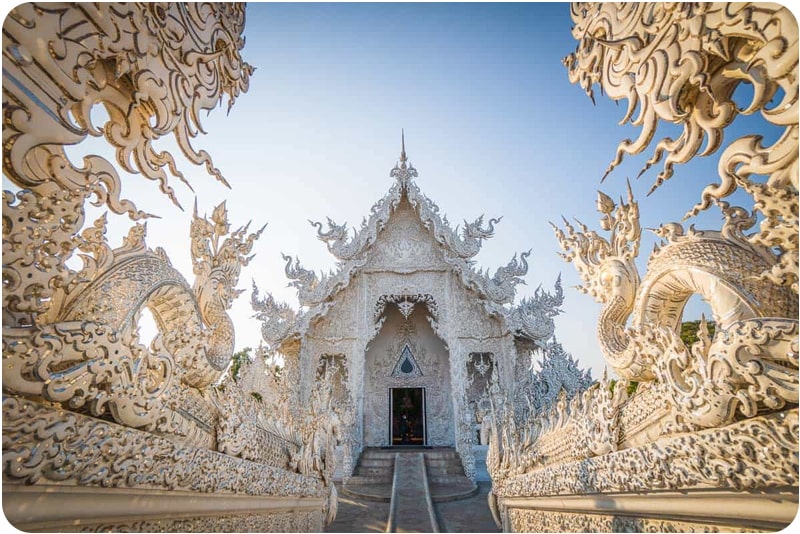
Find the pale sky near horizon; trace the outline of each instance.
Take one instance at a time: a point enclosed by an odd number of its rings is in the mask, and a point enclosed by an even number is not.
[[[696,202],[703,187],[716,179],[717,154],[677,168],[675,176],[650,197],[645,196],[661,166],[656,166],[637,181],[633,179],[652,151],[628,160],[601,184],[600,180],[620,139],[638,136],[638,129],[618,125],[626,105],[617,105],[596,91],[596,106],[577,85],[570,84],[560,59],[575,49],[568,4],[248,4],[244,59],[256,67],[248,92],[240,96],[226,117],[225,104],[202,121],[208,133],[193,140],[194,148],[207,150],[233,187],[229,191],[200,169],[179,158],[179,166],[194,187],[200,211],[208,213],[224,199],[234,228],[252,219],[254,228],[269,223],[253,250],[256,256],[242,271],[239,287],[247,290],[230,311],[236,325],[237,349],[259,345],[260,333],[250,305],[251,278],[277,298],[297,306],[294,288],[287,288],[281,252],[299,257],[304,267],[318,271],[334,268],[334,260],[307,221],[330,218],[355,228],[394,182],[388,175],[399,155],[401,127],[405,130],[406,152],[419,173],[418,184],[454,225],[481,215],[504,218],[477,258],[478,266],[495,270],[518,252],[532,250],[526,286],[519,286],[518,299],[532,294],[539,284],[550,290],[561,272],[566,295],[563,312],[556,320],[558,341],[598,378],[605,364],[595,336],[599,304],[570,287],[581,283],[573,266],[558,258],[558,245],[548,222],[575,217],[599,231],[595,202],[597,188],[617,199],[625,192],[626,177],[630,177],[645,228],[679,220]],[[157,185],[137,176],[124,176],[123,194],[141,209],[162,216],[148,222],[147,245],[165,247],[174,265],[192,282],[188,232],[195,195],[176,179],[170,181],[186,211],[177,210],[158,190]],[[109,240],[116,247],[132,224],[126,217],[109,215]],[[716,208],[691,221],[701,228],[720,228],[721,215]],[[644,233],[639,262],[641,274],[656,237]],[[694,301],[684,317],[695,320],[704,306]],[[760,127],[760,118],[754,117],[746,127]],[[100,214],[91,210],[87,224]]]

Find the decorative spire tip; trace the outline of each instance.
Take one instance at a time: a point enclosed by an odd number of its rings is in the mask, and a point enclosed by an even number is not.
[[[408,160],[405,149],[404,129],[401,129],[401,152],[398,164],[394,167],[390,173],[390,175],[399,181],[404,191],[407,186],[409,181],[409,180],[418,176],[416,169],[408,163]]]

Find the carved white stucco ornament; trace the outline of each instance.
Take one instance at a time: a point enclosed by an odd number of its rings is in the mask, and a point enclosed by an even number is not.
[[[577,362],[554,337],[551,341],[547,342],[542,359],[538,359],[531,353],[529,372],[518,378],[519,390],[526,398],[526,402],[530,402],[534,412],[540,412],[555,403],[559,394],[563,391],[568,400],[588,389],[594,382],[591,376],[591,371],[580,369]]]
[[[147,223],[137,222],[116,249],[106,239],[107,214],[86,225],[84,205],[88,201],[139,222],[149,216],[122,195],[133,173],[157,182],[162,192],[179,205],[168,176],[189,184],[170,153],[155,150],[154,142],[171,135],[186,158],[227,186],[207,151],[194,149],[189,141],[200,131],[199,112],[216,108],[227,95],[229,107],[248,87],[253,68],[242,60],[244,9],[242,4],[118,3],[93,4],[29,3],[12,8],[3,24],[3,173],[19,190],[3,192],[3,495],[20,505],[4,508],[10,521],[22,530],[87,528],[101,530],[320,530],[325,506],[335,514],[335,499],[324,454],[300,474],[290,466],[290,456],[329,435],[330,429],[296,439],[275,416],[267,417],[254,397],[232,385],[223,393],[211,385],[223,375],[234,351],[234,326],[227,312],[241,291],[236,288],[241,270],[252,259],[251,252],[263,230],[231,229],[224,200],[207,217],[199,215],[196,201],[189,233],[194,282],[190,283],[172,265],[163,249],[150,249],[145,242]],[[123,176],[109,160],[86,152],[81,142],[89,136],[104,138],[112,147]],[[261,499],[247,517],[218,509],[230,496],[255,495]],[[178,501],[163,495],[173,489],[190,496],[207,512],[202,518],[187,518]],[[148,348],[140,343],[138,322],[145,308],[153,314],[159,332]],[[296,510],[275,512],[273,496],[308,497]],[[94,106],[102,105],[109,119],[98,127],[91,120]],[[68,498],[74,506],[39,504],[48,498]],[[77,271],[68,262],[77,253],[84,265]],[[82,161],[71,160],[64,151],[67,144]],[[318,424],[331,424],[315,406]],[[48,495],[36,493],[43,483]]]
[[[422,194],[413,180],[418,174],[415,168],[408,164],[404,144],[399,163],[389,174],[397,180],[385,196],[371,208],[369,217],[348,241],[347,225],[338,225],[328,218],[328,232],[323,232],[321,223],[311,222],[318,230],[318,237],[328,245],[328,249],[341,261],[338,270],[320,275],[302,267],[299,261],[283,254],[286,263],[285,272],[291,286],[297,288],[299,305],[311,308],[307,313],[312,319],[325,314],[325,304],[337,293],[348,286],[352,277],[365,263],[369,249],[401,200],[405,197],[414,208],[424,227],[430,230],[437,242],[443,245],[443,258],[458,274],[464,284],[478,293],[488,312],[503,315],[515,331],[532,339],[545,340],[552,336],[553,326],[552,317],[558,314],[564,299],[559,278],[556,284],[556,294],[552,295],[538,288],[534,297],[524,299],[518,306],[508,309],[501,306],[513,302],[516,286],[527,272],[527,258],[531,252],[523,252],[493,274],[472,268],[470,259],[479,252],[482,240],[494,236],[494,226],[501,218],[491,219],[488,228],[483,228],[483,215],[470,224],[465,221],[462,238],[439,213],[438,206]],[[255,296],[254,306],[259,311],[262,321],[286,324],[289,316],[286,307],[280,307],[268,294],[263,303],[258,304]],[[435,318],[435,303],[423,295],[385,295],[376,306],[376,317],[381,314],[387,302],[398,304],[397,297],[409,303],[424,301]],[[403,304],[407,314],[413,306]],[[266,327],[271,337],[273,327]],[[302,330],[290,335],[302,335]]]
[[[564,60],[571,79],[592,96],[595,83],[613,100],[629,100],[625,119],[643,127],[639,139],[622,141],[606,175],[628,154],[638,154],[649,148],[659,121],[673,122],[684,129],[678,139],[660,139],[644,170],[664,160],[653,190],[677,173],[675,165],[720,151],[719,181],[704,188],[701,200],[688,214],[719,207],[724,220],[720,230],[703,230],[667,222],[654,231],[662,240],[650,256],[643,277],[636,267],[640,241],[639,207],[630,188],[618,203],[600,191],[597,202],[602,233],[569,221],[554,229],[565,260],[574,264],[584,283],[578,288],[602,304],[597,333],[603,355],[622,380],[604,379],[568,402],[565,389],[546,412],[521,417],[507,400],[495,398],[488,466],[494,483],[490,500],[506,530],[527,531],[782,529],[795,517],[797,496],[798,308],[797,22],[788,10],[776,4],[611,4],[577,3],[571,7],[578,48]],[[739,114],[757,113],[784,133],[769,147],[758,135],[745,135],[723,146],[723,131]],[[696,342],[688,348],[678,336],[685,304],[697,293],[709,304],[717,328],[712,338],[703,317]],[[742,109],[731,100],[738,85],[745,81],[754,87],[752,101]],[[739,187],[752,196],[752,209],[731,206],[724,200]],[[764,516],[764,494],[770,494],[771,512]],[[711,490],[716,500],[704,500]]]

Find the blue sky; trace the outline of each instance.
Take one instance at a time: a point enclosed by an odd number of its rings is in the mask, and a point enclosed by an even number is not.
[[[598,93],[596,106],[568,78],[560,59],[575,49],[568,4],[250,4],[247,8],[245,60],[257,68],[248,93],[242,94],[226,117],[224,105],[202,121],[208,134],[195,139],[194,148],[208,150],[232,186],[230,191],[186,161],[180,166],[195,189],[200,210],[210,213],[216,203],[226,199],[231,223],[270,223],[253,250],[257,256],[242,272],[240,287],[248,289],[233,307],[238,348],[259,344],[259,324],[250,317],[249,292],[252,277],[260,288],[296,305],[294,290],[287,287],[280,252],[298,256],[305,267],[325,271],[335,264],[308,221],[330,218],[356,226],[393,183],[388,174],[400,152],[400,130],[404,127],[408,157],[420,173],[417,183],[454,223],[480,216],[505,216],[477,258],[479,266],[493,269],[505,264],[515,252],[532,249],[529,274],[517,297],[529,296],[540,283],[549,289],[561,272],[567,297],[555,331],[563,346],[599,377],[605,364],[594,335],[599,304],[568,286],[580,283],[574,268],[557,257],[558,245],[547,222],[573,216],[598,229],[595,200],[598,187],[615,198],[624,193],[626,177],[633,179],[651,152],[628,160],[601,185],[600,180],[621,138],[638,136],[636,128],[617,125],[625,110]],[[176,267],[191,279],[188,232],[194,195],[177,180],[171,181],[186,212],[181,212],[159,193],[157,185],[137,176],[124,177],[124,193],[142,209],[162,216],[148,223],[148,245],[165,247]],[[678,168],[674,177],[650,197],[645,196],[660,168],[654,168],[633,184],[645,228],[677,220],[699,199],[699,191],[716,177],[717,155]],[[124,217],[113,216],[109,225],[110,240],[117,245],[132,223]],[[700,227],[719,228],[720,214],[716,208],[693,221]],[[640,272],[656,238],[645,235],[641,249]],[[686,317],[697,318],[703,306],[693,302]],[[745,125],[760,128],[760,119]],[[161,145],[178,153],[170,142]]]

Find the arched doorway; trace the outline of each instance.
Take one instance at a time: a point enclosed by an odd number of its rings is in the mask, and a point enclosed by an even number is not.
[[[409,445],[453,446],[455,442],[452,409],[452,395],[448,349],[431,327],[428,319],[429,311],[426,305],[418,303],[411,307],[390,304],[384,311],[385,319],[379,333],[370,343],[365,355],[364,410],[364,446],[373,447]]]

